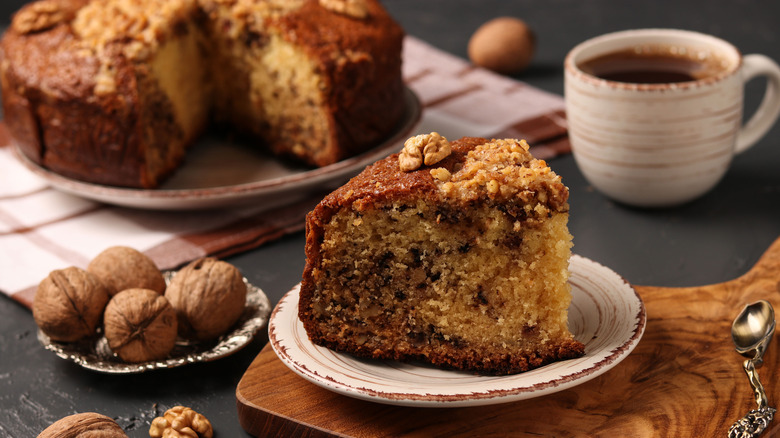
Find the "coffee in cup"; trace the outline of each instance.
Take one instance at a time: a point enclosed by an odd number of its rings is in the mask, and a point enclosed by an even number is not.
[[[764,55],[742,55],[733,45],[715,37],[695,32],[667,29],[643,29],[612,33],[589,40],[573,48],[565,60],[565,96],[570,139],[575,160],[588,181],[601,192],[622,203],[646,207],[674,206],[695,199],[712,189],[727,171],[733,156],[755,144],[775,122],[780,112],[780,67]],[[743,126],[742,121],[744,83],[757,76],[767,76],[768,84],[764,98],[755,114]]]
[[[729,67],[728,61],[720,58],[715,54],[698,59],[695,53],[672,46],[651,44],[630,48],[609,53],[582,62],[578,67],[584,72],[604,80],[627,83],[655,84],[687,82],[699,80],[715,76],[722,72]]]

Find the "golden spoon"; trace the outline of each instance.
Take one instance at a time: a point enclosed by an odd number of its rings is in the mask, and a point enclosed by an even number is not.
[[[763,362],[762,358],[771,340],[775,330],[775,321],[774,310],[770,303],[765,300],[761,300],[746,306],[733,322],[731,332],[736,351],[749,358],[743,362],[743,367],[753,388],[757,405],[757,409],[752,410],[744,417],[733,424],[728,433],[729,438],[745,438],[756,437],[762,433],[772,420],[776,409],[769,406],[767,397],[763,386],[760,381],[756,368],[760,368]]]

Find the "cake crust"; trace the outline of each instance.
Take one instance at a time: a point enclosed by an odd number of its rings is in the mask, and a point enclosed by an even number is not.
[[[582,356],[585,347],[566,330],[533,348],[484,348],[443,327],[458,303],[443,303],[427,291],[435,289],[435,283],[461,274],[446,273],[447,266],[432,268],[429,260],[438,249],[416,249],[415,244],[434,239],[424,233],[417,241],[404,240],[409,247],[398,251],[384,249],[380,244],[364,251],[358,258],[371,258],[359,269],[377,271],[365,275],[365,282],[352,283],[352,277],[362,273],[342,274],[348,267],[333,261],[334,255],[328,229],[345,222],[351,231],[343,234],[359,239],[357,233],[363,220],[375,220],[375,211],[402,211],[394,216],[403,220],[404,211],[419,206],[437,206],[431,211],[419,211],[421,227],[446,226],[454,241],[493,220],[474,220],[472,212],[494,212],[495,218],[508,224],[497,241],[514,252],[523,245],[522,238],[563,226],[568,215],[568,190],[543,161],[532,159],[525,142],[464,138],[452,143],[452,154],[435,164],[404,173],[399,166],[399,153],[376,163],[329,195],[307,216],[306,261],[300,293],[299,314],[309,337],[316,344],[362,357],[410,361],[418,360],[441,367],[501,375],[526,371],[554,361]],[[500,327],[502,316],[490,315],[492,306],[498,306],[508,297],[479,286],[462,294],[474,294],[465,306],[480,309],[489,316],[488,327]],[[455,244],[449,259],[457,263],[460,256],[480,250],[479,236],[491,234],[489,227],[471,234],[470,240]],[[434,324],[421,328],[422,308],[430,303],[451,309]],[[529,322],[519,327],[517,336],[503,335],[510,343],[515,338],[539,338],[538,324]],[[388,308],[407,300],[412,295],[419,296],[416,308],[399,310],[409,314],[403,318],[394,318]],[[555,270],[561,271],[568,262],[569,242],[559,245]],[[393,280],[377,278],[392,262],[401,268]],[[324,303],[328,287],[342,288],[338,283],[344,283],[343,296]],[[568,289],[560,278],[555,279],[556,294],[570,300]],[[388,300],[370,292],[381,289],[395,295]],[[361,317],[347,316],[343,307],[354,306]],[[409,277],[406,286],[393,286],[399,275]],[[408,330],[389,342],[390,332]],[[383,234],[368,238],[365,242],[386,238]],[[389,251],[383,256],[376,256],[377,251]],[[337,317],[350,321],[337,324]],[[554,318],[566,318],[559,311]],[[561,239],[571,239],[565,231]],[[403,259],[400,254],[414,252]],[[373,328],[363,330],[361,323]],[[390,227],[391,233],[402,232]],[[346,210],[349,219],[343,219]],[[553,272],[559,276],[567,273]]]

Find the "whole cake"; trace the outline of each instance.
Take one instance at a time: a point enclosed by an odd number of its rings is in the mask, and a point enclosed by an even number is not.
[[[533,158],[525,141],[464,138],[451,143],[435,133],[408,139],[402,151],[376,163],[322,200],[307,217],[306,258],[298,311],[309,338],[318,345],[368,358],[423,361],[437,366],[498,375],[523,372],[554,361],[581,356],[585,350],[566,327],[571,294],[567,274],[572,241],[568,229],[568,190],[544,162]]]
[[[368,149],[394,129],[404,112],[401,54],[403,32],[376,0],[42,0],[28,4],[16,13],[0,44],[2,96],[5,121],[20,150],[33,161],[64,176],[101,184],[153,188],[180,165],[187,149],[213,121],[261,139],[272,152],[314,166],[325,166]]]

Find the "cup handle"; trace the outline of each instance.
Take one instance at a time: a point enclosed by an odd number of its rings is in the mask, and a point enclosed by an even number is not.
[[[741,127],[738,133],[735,149],[736,154],[743,152],[752,146],[762,138],[774,124],[780,113],[780,66],[771,59],[763,55],[757,54],[751,54],[743,57],[743,64],[742,71],[744,84],[756,77],[761,76],[767,76],[767,87],[763,98],[758,108],[751,118]]]

